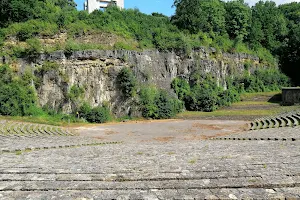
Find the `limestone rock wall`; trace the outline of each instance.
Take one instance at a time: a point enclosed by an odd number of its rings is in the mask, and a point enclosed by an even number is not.
[[[94,106],[100,105],[104,102],[108,102],[111,106],[115,114],[123,114],[129,111],[135,101],[124,101],[117,86],[116,79],[118,72],[124,67],[131,67],[141,84],[153,84],[161,88],[171,91],[170,84],[175,77],[182,77],[189,79],[190,75],[196,70],[200,70],[201,74],[210,73],[218,80],[218,84],[226,88],[225,78],[233,75],[244,73],[244,62],[252,62],[252,68],[247,70],[251,73],[259,64],[259,58],[244,54],[238,54],[218,53],[213,49],[200,48],[196,50],[189,56],[185,56],[181,53],[172,52],[146,51],[141,52],[121,50],[93,50],[73,52],[67,55],[61,51],[49,54],[43,54],[31,64],[32,68],[37,67],[47,61],[52,61],[57,62],[60,66],[59,72],[50,71],[43,74],[38,88],[36,88],[39,99],[39,104],[42,106],[47,105],[52,108],[61,109],[65,112],[70,112],[73,108],[71,102],[65,97],[73,84],[84,88],[84,95],[83,100]]]

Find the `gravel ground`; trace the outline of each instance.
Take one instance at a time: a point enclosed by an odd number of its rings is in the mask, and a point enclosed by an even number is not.
[[[66,143],[71,144],[78,144],[72,147],[68,145],[60,148],[56,148],[25,150],[20,153],[10,153],[2,152],[0,159],[0,199],[283,199],[287,198],[300,199],[300,155],[299,128],[283,128],[258,131],[243,131],[246,122],[238,121],[215,121],[169,121],[134,123],[128,123],[77,128],[81,136],[29,139],[22,147],[33,145],[42,147],[51,141],[51,146],[58,146]],[[278,140],[228,140],[223,138],[268,138],[275,135]],[[6,148],[14,149],[14,145],[23,143],[14,138],[6,138]],[[296,140],[282,140],[285,138],[296,138]],[[90,145],[77,145],[81,143],[89,143]],[[116,144],[108,144],[115,141],[120,142]]]

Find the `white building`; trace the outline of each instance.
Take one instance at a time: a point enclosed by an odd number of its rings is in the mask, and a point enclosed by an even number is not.
[[[124,8],[124,0],[85,0],[84,6],[84,10],[87,10],[89,14],[95,10],[101,9],[102,8],[106,8],[110,3],[114,3],[120,8]]]

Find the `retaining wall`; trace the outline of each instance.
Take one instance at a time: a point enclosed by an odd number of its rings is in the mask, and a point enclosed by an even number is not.
[[[300,87],[289,87],[287,88],[282,88],[282,103],[285,105],[289,105],[300,104]]]

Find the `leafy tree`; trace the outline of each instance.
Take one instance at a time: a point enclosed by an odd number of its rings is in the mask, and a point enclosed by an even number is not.
[[[263,46],[272,51],[276,50],[280,45],[283,36],[287,35],[287,24],[286,20],[284,16],[276,6],[276,2],[268,1],[264,2],[259,0],[252,9],[252,20],[251,31],[249,37],[250,43],[259,44]]]
[[[117,77],[117,81],[121,91],[122,91],[123,95],[127,98],[133,97],[135,94],[137,85],[137,81],[132,71],[128,68],[122,68],[122,69],[119,73]]]
[[[31,19],[41,18],[45,19],[51,19],[53,20],[57,17],[53,17],[61,10],[59,9],[64,9],[64,11],[69,10],[75,10],[76,5],[73,0],[0,0],[0,27],[6,26],[14,22],[24,22]],[[52,17],[48,16],[52,15]]]
[[[23,84],[26,83],[22,81],[18,81],[18,79],[13,79],[13,74],[11,70],[8,66],[5,65],[0,67],[0,115],[4,115],[19,116],[29,115],[32,107],[35,107],[36,103],[36,97],[34,91],[30,86],[26,85]]]
[[[249,34],[249,30],[251,22],[251,11],[250,7],[246,4],[245,5],[244,0],[232,0],[234,1],[230,1],[225,4],[226,12],[226,28],[227,32],[231,38],[238,38],[241,40]]]
[[[280,58],[280,66],[283,72],[287,74],[292,80],[295,85],[300,86],[300,81],[299,77],[300,71],[300,25],[298,24],[299,25],[295,25],[288,35],[287,41],[280,50],[279,52]]]
[[[174,5],[176,8],[176,12],[171,21],[181,29],[185,29],[188,30],[192,33],[197,33],[200,31],[208,32],[212,31],[218,33],[224,33],[225,27],[225,16],[226,10],[225,12],[224,4],[219,0],[175,0]]]
[[[189,83],[185,80],[180,78],[176,78],[172,81],[171,86],[172,88],[175,92],[180,100],[184,100],[187,95],[189,95],[190,91],[190,87]]]
[[[299,24],[300,22],[300,3],[298,2],[292,2],[292,3],[280,5],[279,8],[280,10],[287,19],[288,19],[291,26],[295,24]]]

